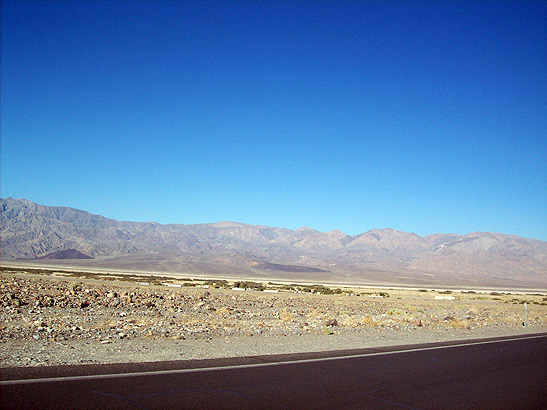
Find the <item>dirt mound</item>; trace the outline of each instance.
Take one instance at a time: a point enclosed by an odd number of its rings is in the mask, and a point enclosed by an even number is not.
[[[94,259],[93,257],[74,249],[69,249],[55,252],[35,259]]]
[[[257,265],[257,268],[262,269],[282,271],[289,272],[328,272],[328,271],[318,268],[306,266],[296,265],[284,265],[273,263],[266,262],[261,264]]]

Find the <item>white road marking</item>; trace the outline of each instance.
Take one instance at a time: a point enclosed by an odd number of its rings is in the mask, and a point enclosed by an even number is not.
[[[257,368],[261,367],[286,365],[312,363],[326,361],[350,359],[405,353],[434,350],[480,345],[517,341],[547,337],[547,334],[532,336],[474,342],[437,346],[381,352],[375,352],[342,356],[337,356],[322,358],[315,358],[284,361],[235,365],[213,367],[149,371],[111,374],[107,374],[76,376],[67,376],[46,378],[0,381],[0,385],[8,385],[57,382],[89,380],[130,377],[162,375],[190,373],[236,369]]]

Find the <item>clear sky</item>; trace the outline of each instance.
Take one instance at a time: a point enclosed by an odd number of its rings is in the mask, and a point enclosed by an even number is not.
[[[1,1],[1,196],[28,199],[42,204],[70,206],[115,219],[167,223],[207,223],[227,220],[288,228],[307,226],[322,231],[338,229],[350,235],[387,227],[419,234],[493,231],[547,240],[547,2],[525,1],[227,1]]]

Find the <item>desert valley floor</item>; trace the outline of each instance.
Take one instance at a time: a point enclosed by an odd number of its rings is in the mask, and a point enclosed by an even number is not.
[[[117,275],[109,276],[78,272],[56,271],[3,267],[1,276],[0,359],[5,367],[97,363],[117,363],[210,358],[321,351],[478,338],[543,332],[547,332],[547,294],[536,293],[455,291],[418,289],[339,288],[330,287],[212,280],[153,278]]]

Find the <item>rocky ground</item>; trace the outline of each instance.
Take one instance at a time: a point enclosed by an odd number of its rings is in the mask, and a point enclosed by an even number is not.
[[[90,280],[81,281],[59,277],[19,273],[2,273],[0,288],[0,359],[4,367],[70,364],[155,361],[302,352],[428,342],[452,339],[466,339],[547,331],[547,298],[543,295],[525,295],[490,293],[450,293],[451,300],[438,300],[434,297],[445,297],[446,292],[397,290],[387,290],[389,297],[371,297],[370,292],[353,292],[357,295],[328,295],[260,292],[188,287],[148,286],[131,283],[108,283]],[[524,302],[527,302],[527,326],[523,328]]]

